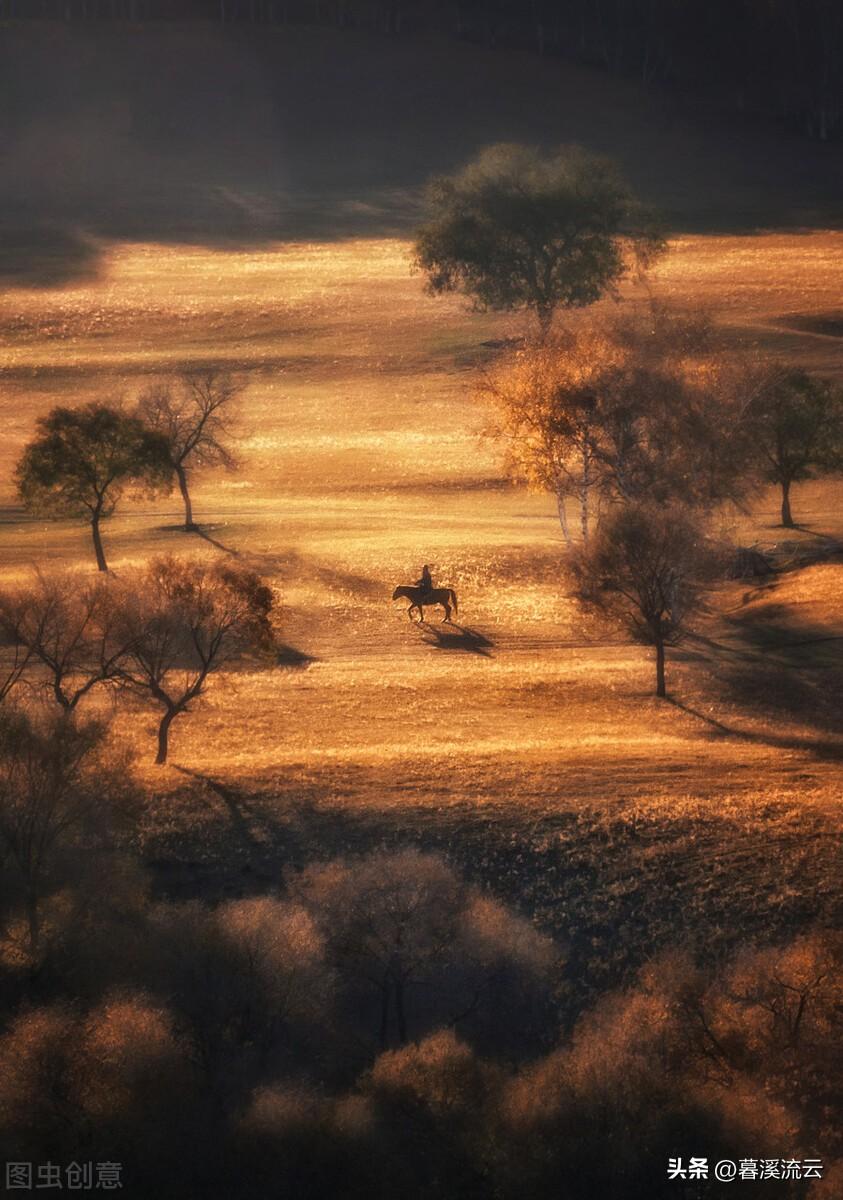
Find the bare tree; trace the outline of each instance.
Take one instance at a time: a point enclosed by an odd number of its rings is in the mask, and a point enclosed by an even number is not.
[[[665,664],[666,647],[677,644],[685,634],[687,620],[699,603],[699,583],[711,561],[696,515],[686,509],[636,504],[616,507],[605,518],[591,544],[572,557],[570,567],[581,602],[602,612],[626,626],[636,639],[655,648],[656,656],[656,695],[666,697]]]
[[[112,593],[104,579],[91,580],[77,572],[51,573],[37,571],[30,584],[0,593],[0,631],[15,649],[20,661],[30,665],[37,663],[46,672],[51,696],[63,709],[72,710],[97,684],[114,680],[124,647],[116,640]]]
[[[139,398],[138,413],[145,424],[166,439],[173,468],[177,477],[185,511],[185,531],[195,530],[188,474],[198,467],[222,466],[231,471],[236,465],[236,459],[228,445],[233,435],[236,402],[243,389],[243,384],[228,374],[211,369],[195,371],[185,371],[174,381],[160,382],[149,389]]]
[[[167,759],[171,723],[205,691],[209,676],[237,657],[269,653],[274,643],[270,622],[273,600],[271,591],[257,575],[242,568],[167,558],[153,561],[139,577],[122,582],[116,627],[118,639],[126,648],[116,676],[123,686],[152,701],[161,708],[156,763],[163,764]]]
[[[0,640],[4,657],[0,674],[0,705],[6,700],[18,684],[22,682],[32,659],[32,654],[30,648],[22,644],[13,636],[2,630],[2,636]]]

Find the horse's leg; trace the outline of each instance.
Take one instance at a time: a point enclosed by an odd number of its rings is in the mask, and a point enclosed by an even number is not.
[[[424,618],[423,607],[420,603],[417,606],[419,613],[419,623],[424,623]]]
[[[450,623],[451,619],[451,605],[446,601],[442,604],[445,611],[445,616],[442,623]]]
[[[407,611],[408,615],[408,619],[412,620],[412,612],[415,607],[415,603],[411,603]]]

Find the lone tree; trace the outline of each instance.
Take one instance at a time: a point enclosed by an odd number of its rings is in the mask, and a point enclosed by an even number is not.
[[[810,375],[803,370],[773,371],[759,388],[749,414],[754,446],[760,455],[762,473],[767,480],[781,488],[781,524],[788,529],[794,527],[790,498],[792,485],[818,476],[843,472],[843,390],[828,381]]]
[[[666,697],[665,666],[666,647],[678,644],[685,632],[687,618],[699,604],[699,582],[710,561],[697,518],[688,510],[633,504],[616,508],[601,522],[595,539],[571,558],[570,566],[579,599],[584,605],[600,611],[624,625],[636,639],[656,649],[656,695]]]
[[[238,463],[227,443],[232,439],[236,402],[244,386],[228,374],[208,369],[197,371],[185,371],[174,381],[157,384],[144,393],[139,399],[138,414],[147,426],[161,434],[167,441],[172,466],[177,478],[185,510],[185,531],[195,530],[187,472],[197,467],[221,466],[232,471]]]
[[[166,763],[171,723],[205,691],[209,676],[236,658],[269,654],[275,645],[270,620],[273,604],[272,592],[254,572],[224,564],[210,565],[169,558],[153,561],[141,577],[123,583],[116,626],[118,640],[126,649],[119,664],[118,681],[134,693],[153,700],[162,711],[158,734],[157,764]]]
[[[126,487],[132,485],[150,492],[168,487],[172,471],[166,439],[159,433],[147,429],[140,419],[97,401],[76,409],[57,407],[37,422],[38,435],[26,448],[16,469],[18,492],[27,508],[56,518],[67,515],[89,517],[98,569],[107,570],[100,529],[101,520],[112,515]]]
[[[546,158],[536,149],[515,144],[495,144],[453,176],[434,178],[427,190],[428,218],[416,232],[415,265],[427,274],[429,290],[435,293],[462,291],[480,310],[510,310],[525,308],[535,313],[543,336],[549,330],[556,308],[588,306],[617,285],[635,263],[642,268],[665,248],[653,218],[636,199],[611,162],[575,146],[564,147]]]

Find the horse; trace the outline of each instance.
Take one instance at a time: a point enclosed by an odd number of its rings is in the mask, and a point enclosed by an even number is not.
[[[406,598],[411,602],[407,612],[410,620],[414,609],[418,610],[420,623],[424,622],[423,603],[439,605],[445,610],[445,616],[442,623],[450,623],[452,609],[458,615],[458,609],[456,593],[451,588],[433,588],[428,591],[418,586],[401,585],[395,588],[392,599]]]

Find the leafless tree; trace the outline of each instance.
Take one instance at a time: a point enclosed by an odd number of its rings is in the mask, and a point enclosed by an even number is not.
[[[0,593],[0,630],[24,665],[37,664],[46,672],[50,694],[63,709],[72,710],[97,684],[114,680],[124,648],[116,638],[112,590],[103,578],[92,580],[77,572],[51,573],[37,571],[30,583]]]
[[[173,380],[159,382],[143,393],[138,404],[138,413],[147,426],[163,436],[168,443],[173,468],[177,477],[185,511],[185,530],[195,529],[189,485],[189,474],[197,467],[221,466],[229,470],[234,469],[237,461],[229,445],[234,433],[237,400],[243,389],[243,383],[229,374],[211,369],[186,371]]]
[[[12,636],[0,627],[0,651],[4,655],[0,672],[0,705],[6,700],[12,692],[23,680],[32,660],[32,653],[30,648],[20,643],[16,637]]]
[[[156,763],[167,762],[169,733],[172,722],[204,692],[209,676],[237,657],[269,653],[273,644],[270,616],[273,604],[272,592],[257,575],[239,567],[166,558],[153,561],[139,577],[122,579],[116,626],[118,640],[126,647],[117,674],[118,681],[126,688],[154,702],[161,710]]]

